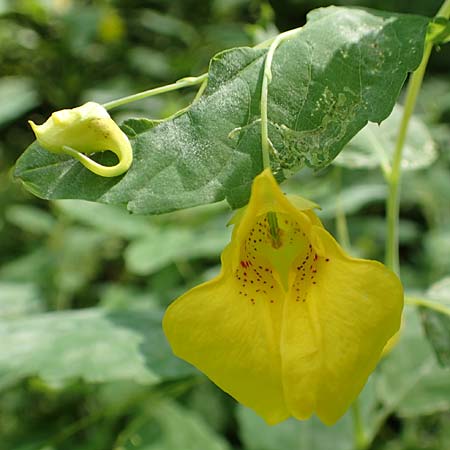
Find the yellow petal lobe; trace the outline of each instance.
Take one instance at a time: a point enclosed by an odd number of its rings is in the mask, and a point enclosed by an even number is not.
[[[403,304],[403,293],[401,283],[395,275],[378,262],[352,258],[346,255],[329,233],[322,227],[314,226],[311,231],[315,245],[312,260],[305,271],[301,270],[292,286],[285,308],[281,341],[284,388],[290,411],[296,417],[303,419],[306,415],[303,399],[306,391],[315,412],[324,423],[331,425],[341,417],[356,398],[379,360],[386,342],[399,329]],[[303,295],[302,302],[298,303],[295,291],[299,288]],[[322,255],[316,251],[320,248]]]
[[[228,246],[222,254],[223,272],[215,279],[191,290],[172,303],[165,314],[163,324],[164,330],[175,354],[189,362],[202,371],[220,387],[242,403],[253,409],[269,423],[277,423],[287,418],[289,413],[285,405],[281,380],[281,368],[278,344],[272,323],[275,319],[270,309],[273,305],[268,302],[256,301],[257,295],[256,289],[242,289],[244,280],[251,284],[252,279],[249,272],[243,270],[236,276],[231,272],[230,257],[233,250],[232,246]],[[265,274],[267,290],[274,296],[280,293],[271,275]]]

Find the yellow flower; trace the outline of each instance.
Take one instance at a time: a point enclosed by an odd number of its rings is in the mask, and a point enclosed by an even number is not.
[[[223,251],[221,273],[213,280],[196,287],[180,297],[168,308],[163,323],[164,330],[175,354],[196,366],[221,388],[243,404],[253,409],[270,424],[275,424],[291,416],[304,420],[314,413],[326,424],[333,424],[341,417],[356,398],[376,365],[387,341],[399,329],[403,304],[403,289],[397,276],[378,262],[349,257],[325,229],[313,211],[314,204],[300,197],[285,197],[268,169],[254,179],[249,205],[235,215],[232,241]]]
[[[48,120],[42,125],[37,125],[29,121],[38,142],[42,147],[51,152],[67,154],[77,159],[87,168],[98,175],[106,177],[112,177],[120,175],[128,170],[132,162],[133,155],[131,145],[127,137],[109,115],[104,107],[94,102],[89,102],[79,107],[54,112]],[[94,161],[85,154],[88,153],[101,152],[106,150],[111,151],[117,155],[119,162],[113,166],[104,166]]]

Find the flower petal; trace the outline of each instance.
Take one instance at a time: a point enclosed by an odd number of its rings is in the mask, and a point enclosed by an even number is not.
[[[272,425],[290,416],[285,404],[281,375],[280,344],[281,321],[285,294],[266,252],[272,248],[268,242],[269,231],[267,212],[287,213],[295,209],[284,196],[270,171],[266,170],[254,180],[250,201],[246,208],[240,210],[231,223],[235,225],[231,243],[222,254],[222,271],[218,277],[193,289],[178,299],[168,308],[163,323],[164,330],[175,354],[196,366],[221,388],[243,404],[253,409]],[[309,226],[310,222],[306,216],[302,216]]]
[[[301,198],[293,203],[284,195],[270,172],[266,170],[254,180],[250,201],[231,221],[235,226],[230,244],[222,254],[222,272],[217,278],[186,293],[170,306],[165,316],[163,326],[175,354],[195,365],[225,391],[273,424],[293,415],[303,420],[315,413],[327,424],[332,424],[340,418],[357,396],[374,368],[387,341],[399,329],[403,298],[402,287],[397,277],[380,263],[349,258],[323,226],[312,210],[316,205]]]
[[[316,254],[313,272],[314,278],[308,277],[309,286],[303,286],[305,301],[296,301],[295,282],[285,302],[281,339],[281,350],[283,385],[287,404],[291,414],[300,419],[305,419],[314,411],[325,424],[333,424],[342,416],[361,391],[369,375],[373,371],[388,340],[399,329],[403,304],[403,292],[401,284],[397,276],[378,262],[351,258],[346,255],[334,239],[323,227],[315,225],[311,231],[312,244]]]
[[[239,285],[235,281],[230,272],[226,271],[213,280],[203,284],[189,291],[169,306],[163,321],[163,328],[175,354],[198,368],[220,387],[240,402],[253,409],[270,424],[280,422],[289,416],[284,400],[281,381],[281,367],[279,349],[279,340],[276,338],[272,324],[273,305],[268,302],[255,302],[247,301],[238,294]],[[228,266],[227,261],[231,253],[229,245],[223,253],[223,263]]]

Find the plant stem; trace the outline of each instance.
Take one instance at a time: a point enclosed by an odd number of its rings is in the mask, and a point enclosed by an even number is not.
[[[438,12],[437,11],[436,17],[444,17],[448,19],[449,19],[450,13],[450,0],[445,0]]]
[[[386,265],[399,275],[399,245],[398,228],[399,224],[400,190],[401,165],[403,149],[410,119],[416,103],[418,93],[420,89],[427,64],[431,53],[432,47],[432,43],[426,43],[422,60],[417,70],[412,74],[408,84],[407,93],[404,110],[396,143],[391,172],[388,178],[388,184],[389,190],[386,207],[387,211],[387,222]]]
[[[160,122],[162,122],[173,119],[183,114],[190,109],[199,101],[203,94],[207,86],[207,77],[202,83],[195,96],[193,100],[190,104],[183,108],[177,111],[171,115],[163,119],[160,119]]]
[[[450,307],[448,307],[444,305],[431,300],[413,297],[406,297],[405,299],[405,303],[411,305],[419,306],[427,308],[446,315],[450,316]]]
[[[261,122],[261,141],[262,151],[263,169],[270,168],[270,149],[271,145],[268,134],[268,87],[272,79],[272,72],[271,70],[272,62],[275,51],[282,41],[287,39],[299,31],[301,29],[295,29],[279,34],[272,42],[265,58],[261,92],[260,106]]]
[[[360,410],[359,399],[357,398],[352,405],[351,409],[352,413],[353,422],[354,428],[353,432],[354,438],[354,444],[355,450],[365,450],[367,446],[368,442],[364,429],[362,421],[361,411]]]
[[[189,77],[183,78],[174,83],[145,91],[125,97],[103,104],[103,107],[108,110],[133,102],[149,97],[180,89],[186,87],[193,86],[202,83],[206,81],[208,77],[208,72],[197,77]]]
[[[399,221],[400,191],[401,166],[403,149],[410,119],[414,110],[418,94],[421,87],[426,68],[434,45],[426,39],[422,60],[419,66],[409,79],[403,115],[395,147],[391,172],[388,178],[389,192],[386,206],[387,216],[386,265],[399,275],[399,244],[398,231]],[[450,14],[450,0],[445,0],[435,17],[442,17],[449,18]]]
[[[351,247],[349,234],[346,215],[342,207],[340,198],[340,194],[338,194],[337,199],[335,219],[336,221],[336,228],[338,240],[341,245],[346,251],[350,251]]]
[[[193,103],[194,104],[198,102],[203,94],[207,86],[208,79],[206,76],[205,78],[200,86],[200,87],[194,98]]]
[[[345,211],[344,211],[341,198],[342,188],[342,168],[336,165],[334,174],[336,181],[336,208],[335,217],[336,229],[338,241],[345,250],[350,251],[351,246],[350,239]]]

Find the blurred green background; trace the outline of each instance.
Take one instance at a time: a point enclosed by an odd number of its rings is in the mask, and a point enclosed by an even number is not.
[[[211,384],[202,375],[172,356],[159,327],[164,308],[181,293],[218,272],[219,256],[231,233],[225,226],[231,214],[224,203],[153,217],[131,216],[123,209],[78,201],[45,202],[30,195],[11,176],[15,160],[34,139],[26,120],[42,123],[54,110],[73,107],[91,99],[100,103],[206,71],[209,59],[219,51],[234,46],[254,45],[282,31],[303,25],[308,10],[331,4],[366,7],[432,16],[440,6],[440,0],[393,0],[339,1],[175,0],[85,1],[63,0],[0,0],[0,450],[76,449],[199,450],[351,450],[353,443],[353,428],[350,413],[330,429],[313,420],[303,423],[292,420],[271,428]],[[414,126],[410,162],[414,162],[426,143],[431,153],[404,174],[400,228],[402,276],[407,291],[423,293],[432,286],[450,297],[450,250],[450,45],[433,54],[416,111],[421,124]],[[403,336],[394,351],[382,362],[365,389],[361,401],[364,425],[373,450],[450,450],[450,371],[439,367],[422,330],[417,311],[408,306]],[[353,154],[366,144],[363,136],[344,151],[340,162],[316,174],[304,169],[283,187],[322,204],[321,218],[330,230],[336,232],[337,217],[347,216],[352,254],[383,261],[385,183],[377,164],[358,164]],[[195,92],[188,90],[129,104],[113,114],[118,122],[129,117],[164,118],[188,104]]]

